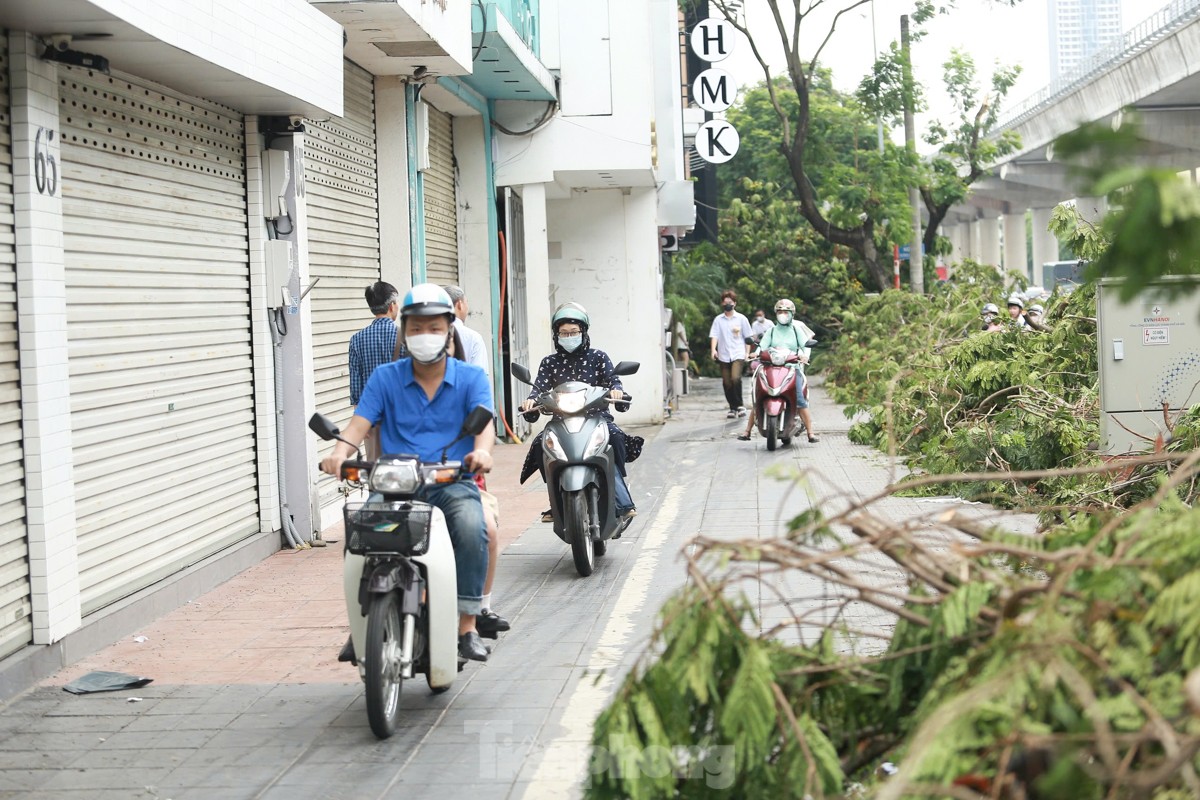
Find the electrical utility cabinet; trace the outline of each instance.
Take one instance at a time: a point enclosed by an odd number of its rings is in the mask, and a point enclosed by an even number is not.
[[[1155,437],[1166,432],[1166,419],[1200,402],[1200,282],[1195,277],[1165,278],[1152,284],[1126,305],[1119,300],[1120,279],[1102,280],[1097,291],[1098,350],[1101,454],[1115,456],[1139,452],[1152,448]],[[1168,287],[1178,294],[1175,299],[1167,299]]]

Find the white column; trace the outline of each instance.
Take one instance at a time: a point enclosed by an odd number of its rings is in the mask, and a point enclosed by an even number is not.
[[[604,309],[602,313],[618,313],[627,321],[627,329],[637,344],[627,350],[614,341],[608,352],[615,361],[634,360],[643,365],[637,374],[622,378],[626,391],[639,400],[623,416],[622,424],[663,423],[664,386],[662,308],[660,254],[658,247],[657,198],[655,189],[633,188],[624,197],[625,270],[627,278],[626,307],[622,309]]]
[[[493,329],[493,305],[491,295],[491,248],[497,246],[489,229],[488,214],[489,205],[494,207],[494,200],[488,196],[486,154],[484,144],[483,119],[481,115],[456,116],[453,121],[454,154],[458,169],[457,215],[460,247],[459,254],[460,282],[467,295],[470,312],[466,324],[483,335],[488,345],[489,364],[495,349],[490,333]]]
[[[375,80],[377,167],[381,279],[394,285],[403,293],[412,285],[411,234],[409,219],[409,166],[407,158],[407,131],[404,81],[394,76],[379,76]]]
[[[1108,209],[1107,199],[1104,197],[1082,197],[1076,199],[1075,203],[1077,211],[1082,219],[1097,224],[1101,222],[1107,213]]]
[[[995,217],[986,217],[977,221],[976,228],[978,247],[978,259],[980,263],[995,267],[999,267],[1001,263],[999,220]]]
[[[550,319],[552,311],[549,301],[550,293],[550,256],[548,245],[545,184],[525,184],[521,189],[525,256],[527,328],[530,357],[553,352],[553,343],[550,331]],[[536,364],[530,364],[531,371],[536,373]],[[561,259],[561,242],[557,256]]]
[[[1036,284],[1041,281],[1043,264],[1058,261],[1058,241],[1048,230],[1049,223],[1053,208],[1033,208],[1032,213],[1032,238],[1033,242],[1032,265],[1032,282]]]
[[[25,462],[26,520],[34,644],[51,644],[81,626],[70,404],[66,295],[61,188],[62,179],[57,68],[39,57],[38,43],[25,34],[9,34],[12,93],[12,143],[23,451]],[[34,171],[37,157],[48,169]]]
[[[262,153],[265,148],[265,138],[260,131],[259,116],[245,116],[249,256],[255,423],[258,456],[257,462],[260,532],[279,532],[282,527],[279,475],[277,407],[275,393],[275,356],[274,331],[269,312],[282,303],[277,291],[269,293],[266,266],[267,233],[264,216]],[[337,520],[342,516],[339,507]]]
[[[942,235],[946,237],[949,242],[950,248],[949,258],[952,264],[961,262],[961,241],[960,226],[957,224],[943,224],[942,229]]]
[[[313,361],[312,325],[312,303],[310,294],[304,300],[282,309],[286,326],[275,347],[280,365],[276,402],[280,413],[284,481],[282,501],[299,537],[307,541],[322,530],[322,516],[316,482],[312,479],[317,469],[317,440],[308,429],[307,422],[316,409]],[[305,133],[291,133],[277,136],[272,141],[272,149],[287,152],[292,166],[284,195],[292,223],[291,231],[276,238],[290,245],[288,256],[295,269],[287,287],[294,302],[311,285],[306,196],[303,186],[306,154]]]
[[[978,248],[978,239],[977,220],[972,220],[962,224],[963,238],[963,251],[964,257],[975,261],[979,261]]]
[[[1026,220],[1025,210],[1002,215],[1003,235],[1003,272],[1017,272],[1028,277],[1028,255],[1026,233]]]

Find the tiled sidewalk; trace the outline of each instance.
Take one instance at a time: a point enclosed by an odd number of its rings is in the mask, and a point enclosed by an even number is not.
[[[356,669],[335,660],[347,633],[341,576],[342,534],[340,522],[322,533],[328,547],[277,553],[210,592],[163,617],[133,635],[95,653],[41,682],[43,686],[59,686],[93,670],[115,671],[152,678],[157,684],[186,684],[360,682]],[[530,525],[536,523],[546,504],[544,485],[535,477],[522,487],[516,481],[527,449],[525,445],[497,444],[494,450],[495,466],[488,480],[489,490],[499,498],[501,509],[501,548],[507,547]],[[503,613],[503,598],[497,595],[495,605]]]

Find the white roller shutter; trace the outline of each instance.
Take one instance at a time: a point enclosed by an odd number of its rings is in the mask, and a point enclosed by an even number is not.
[[[258,532],[258,519],[243,120],[239,112],[137,79],[60,67],[64,223],[72,427],[82,607],[86,615]]]
[[[29,570],[25,518],[17,321],[11,127],[7,38],[0,35],[0,658],[9,654],[31,642],[31,616]]]
[[[353,412],[349,399],[348,346],[352,335],[373,320],[364,298],[365,287],[380,279],[378,199],[373,75],[350,62],[344,62],[344,116],[323,122],[305,122],[305,186],[308,212],[310,276],[321,281],[311,293],[316,409],[344,429]],[[338,482],[330,477],[319,482],[320,504],[324,506],[337,498]]]
[[[430,166],[423,173],[425,244],[427,280],[442,285],[459,284],[456,192],[452,132],[452,117],[430,106],[428,116]]]

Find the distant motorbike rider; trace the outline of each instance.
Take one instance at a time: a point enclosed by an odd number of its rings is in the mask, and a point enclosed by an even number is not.
[[[773,348],[779,348],[798,353],[800,362],[799,371],[803,372],[804,366],[809,362],[811,350],[804,345],[815,337],[815,333],[803,322],[795,319],[795,304],[787,298],[778,300],[774,308],[776,324],[764,333],[759,343],[759,352],[767,351]],[[819,438],[814,431],[808,402],[801,389],[803,381],[796,381],[796,405],[797,413],[805,428],[809,443],[818,443]],[[752,411],[746,431],[739,439],[744,441],[749,439],[755,423],[755,415]],[[757,407],[757,401],[753,405]]]
[[[624,389],[611,360],[604,351],[591,347],[589,332],[590,320],[586,310],[580,304],[569,302],[559,306],[552,315],[551,326],[556,352],[542,359],[529,397],[519,406],[523,412],[533,409],[537,396],[566,381],[576,381],[610,389],[610,396],[615,399],[623,398]],[[636,516],[636,509],[625,481],[625,464],[636,459],[640,454],[644,439],[626,434],[616,425],[610,412],[603,412],[607,421],[617,474],[615,490],[615,510],[622,519]],[[542,433],[532,441],[520,478],[522,483],[536,471],[541,471]]]
[[[983,321],[981,329],[984,331],[991,332],[1002,330],[1002,326],[999,321],[1000,312],[997,305],[989,302],[982,307],[981,318]]]

